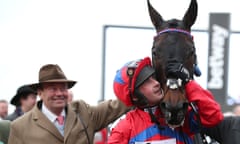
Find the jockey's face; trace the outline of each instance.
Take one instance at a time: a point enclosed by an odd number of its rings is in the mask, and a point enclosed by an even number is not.
[[[140,92],[147,98],[150,105],[154,105],[158,104],[163,97],[163,95],[161,89],[160,83],[154,78],[152,76],[150,77],[145,81],[144,82],[139,88]]]

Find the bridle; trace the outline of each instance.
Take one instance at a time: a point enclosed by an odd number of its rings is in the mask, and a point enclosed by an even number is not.
[[[185,114],[187,111],[189,103],[186,101],[182,101],[184,102],[179,103],[178,102],[176,106],[170,106],[172,105],[164,102],[159,103],[162,110],[167,123],[169,123],[172,125],[182,125],[184,121],[185,117]],[[184,86],[181,80],[180,79],[172,78],[167,78],[166,81],[166,88],[164,94],[164,96],[166,96],[169,90],[176,91],[176,90],[180,92],[181,92],[182,95],[184,95]],[[157,38],[163,34],[168,33],[181,33],[188,36],[192,41],[193,37],[188,31],[182,29],[174,28],[167,28],[158,32],[154,39],[156,42],[156,38]],[[190,60],[188,59],[184,59],[184,61]],[[192,42],[193,44],[193,41]]]
[[[167,28],[163,30],[159,32],[158,32],[156,36],[154,36],[154,40],[160,35],[164,33],[173,32],[177,32],[182,33],[188,35],[193,41],[193,36],[189,33],[191,32],[182,29],[174,28]]]
[[[168,91],[169,90],[174,90],[178,89],[179,91],[183,93],[183,85],[180,79],[167,78],[166,84],[167,88],[166,93],[165,91],[164,96]],[[192,109],[196,117],[196,120],[199,126],[200,132],[200,134],[202,138],[204,144],[206,144],[208,143],[206,139],[206,135],[202,132],[202,126],[200,117],[198,111],[194,102],[191,102],[187,104],[186,107],[190,106]],[[154,36],[154,40],[155,40],[161,35],[165,33],[169,33],[174,32],[181,33],[186,35],[189,36],[193,44],[193,36],[189,33],[191,32],[182,29],[174,28],[167,28],[158,32],[156,36]],[[195,46],[193,55],[195,56],[194,59],[194,63],[193,67],[194,71],[193,72],[196,76],[200,76],[201,74],[200,70],[196,67],[194,66],[197,66],[195,50]],[[181,117],[182,121],[181,125],[182,123],[183,125],[184,118],[185,117]],[[188,60],[189,59],[185,59],[183,63]],[[175,111],[174,113],[176,114],[177,112]],[[193,74],[190,75],[193,76]],[[187,108],[186,109],[187,111]],[[166,115],[165,116],[166,118]]]

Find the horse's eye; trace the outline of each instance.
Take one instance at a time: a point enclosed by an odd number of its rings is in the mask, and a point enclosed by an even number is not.
[[[194,56],[195,52],[193,49],[185,52],[187,53],[186,57],[187,59],[191,57],[192,56]]]
[[[157,55],[156,50],[153,46],[152,51],[152,56],[156,56]]]
[[[156,56],[156,52],[152,52],[152,55],[155,56]]]

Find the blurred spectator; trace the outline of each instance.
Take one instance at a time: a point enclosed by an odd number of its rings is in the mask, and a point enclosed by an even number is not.
[[[11,121],[7,120],[1,120],[0,123],[0,144],[7,144],[8,142],[9,133],[10,129],[10,125]]]
[[[240,105],[236,105],[233,109],[233,112],[235,116],[240,116]]]
[[[31,88],[28,86],[24,85],[20,87],[19,87],[15,96],[11,99],[10,103],[16,107],[15,111],[4,119],[12,121],[14,120],[25,113],[31,110],[34,106],[36,102],[36,98],[37,94],[36,91],[35,91]]]
[[[232,111],[228,111],[223,113],[224,117],[236,116],[235,115]]]
[[[0,100],[0,120],[4,119],[8,114],[8,102],[5,100]]]

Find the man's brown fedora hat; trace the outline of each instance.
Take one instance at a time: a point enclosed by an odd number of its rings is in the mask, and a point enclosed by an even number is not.
[[[44,83],[63,82],[69,83],[68,84],[68,88],[72,88],[76,83],[76,81],[70,80],[68,80],[64,73],[61,69],[57,64],[48,64],[43,66],[42,66],[39,71],[39,83],[31,84],[29,86],[36,90],[37,89],[38,89],[41,84]]]

